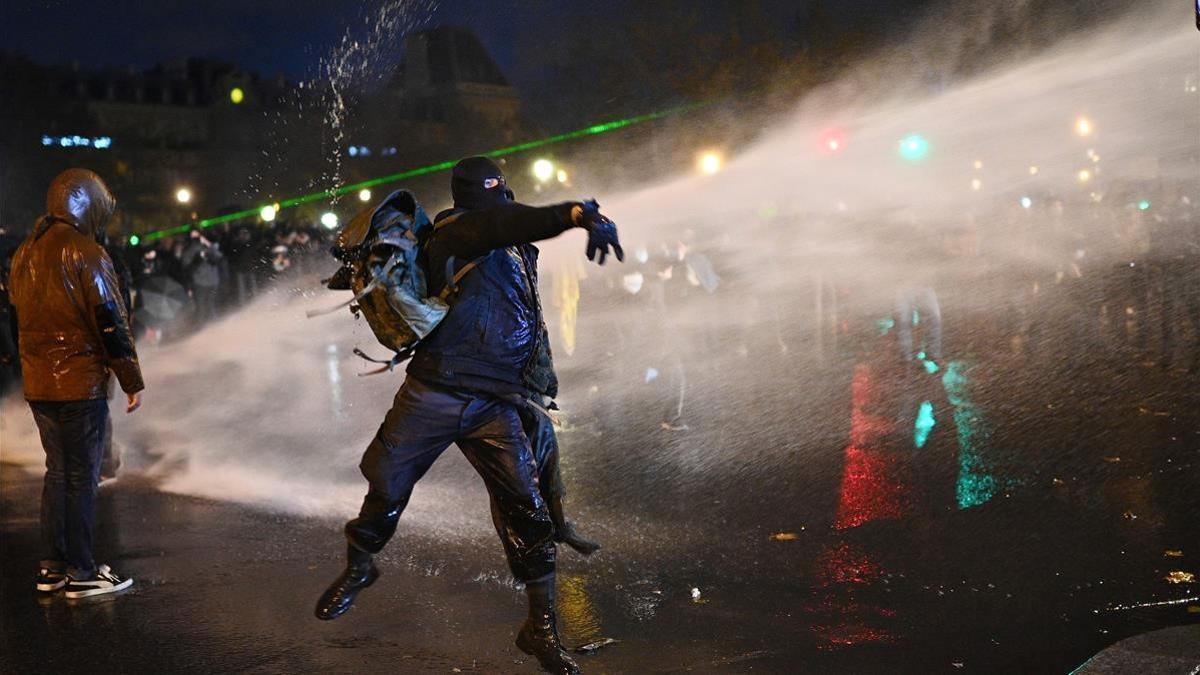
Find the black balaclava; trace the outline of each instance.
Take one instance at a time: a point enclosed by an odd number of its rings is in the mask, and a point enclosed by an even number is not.
[[[455,208],[472,210],[488,208],[512,202],[514,198],[513,193],[508,189],[501,169],[496,163],[486,157],[476,156],[460,160],[452,169],[451,189]],[[489,189],[485,187],[485,179],[499,179],[499,184]]]

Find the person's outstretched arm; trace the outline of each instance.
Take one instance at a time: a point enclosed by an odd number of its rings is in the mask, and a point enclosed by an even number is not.
[[[541,241],[555,237],[577,225],[572,215],[574,210],[583,205],[577,202],[565,202],[549,206],[536,207],[513,203],[481,210],[467,211],[450,217],[450,221],[439,227],[434,237],[435,244],[448,254],[461,258],[477,258],[495,249]]]

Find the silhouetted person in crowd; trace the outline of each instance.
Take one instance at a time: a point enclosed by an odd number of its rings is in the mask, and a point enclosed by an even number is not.
[[[182,266],[187,272],[190,281],[196,313],[194,318],[198,324],[203,324],[215,319],[217,312],[217,301],[220,290],[222,253],[217,244],[209,239],[199,230],[194,229],[189,233],[190,241],[185,248],[181,258]]]
[[[16,326],[11,309],[9,294],[9,277],[12,255],[14,251],[13,238],[9,236],[4,228],[0,228],[0,397],[18,382],[20,376],[19,359],[16,343]]]

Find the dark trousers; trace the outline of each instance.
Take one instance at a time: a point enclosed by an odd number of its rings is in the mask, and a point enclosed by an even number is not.
[[[553,423],[548,414],[535,408],[531,405],[524,405],[519,410],[525,434],[529,440],[537,469],[539,491],[543,499],[548,502],[554,499],[560,499],[566,495],[559,463],[559,447]]]
[[[196,310],[195,319],[198,323],[206,323],[211,321],[217,317],[217,300],[220,289],[219,286],[204,286],[198,285],[194,287],[193,293]]]
[[[483,480],[490,497],[494,524],[503,544],[512,574],[525,583],[550,577],[555,571],[555,551],[552,522],[539,490],[538,471],[530,442],[525,432],[519,408],[512,403],[473,394],[434,388],[409,377],[396,395],[394,403],[359,465],[370,486],[358,517],[348,523],[345,531],[352,546],[370,553],[379,553],[394,534],[399,518],[410,499],[414,486],[450,444],[456,443]]]
[[[104,449],[104,438],[109,416],[107,400],[96,400],[61,402],[30,402],[46,456],[46,468],[41,507],[41,525],[45,557],[41,566],[58,571],[65,571],[77,578],[89,578],[95,570],[92,548],[94,526],[96,518],[96,499],[100,465]]]

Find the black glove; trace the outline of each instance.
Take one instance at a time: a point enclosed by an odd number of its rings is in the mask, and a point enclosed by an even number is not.
[[[594,261],[603,266],[609,253],[614,253],[618,261],[624,261],[624,252],[620,244],[616,227],[613,221],[600,213],[598,203],[594,200],[590,200],[572,210],[572,215],[576,225],[582,227],[588,231],[587,258]]]

